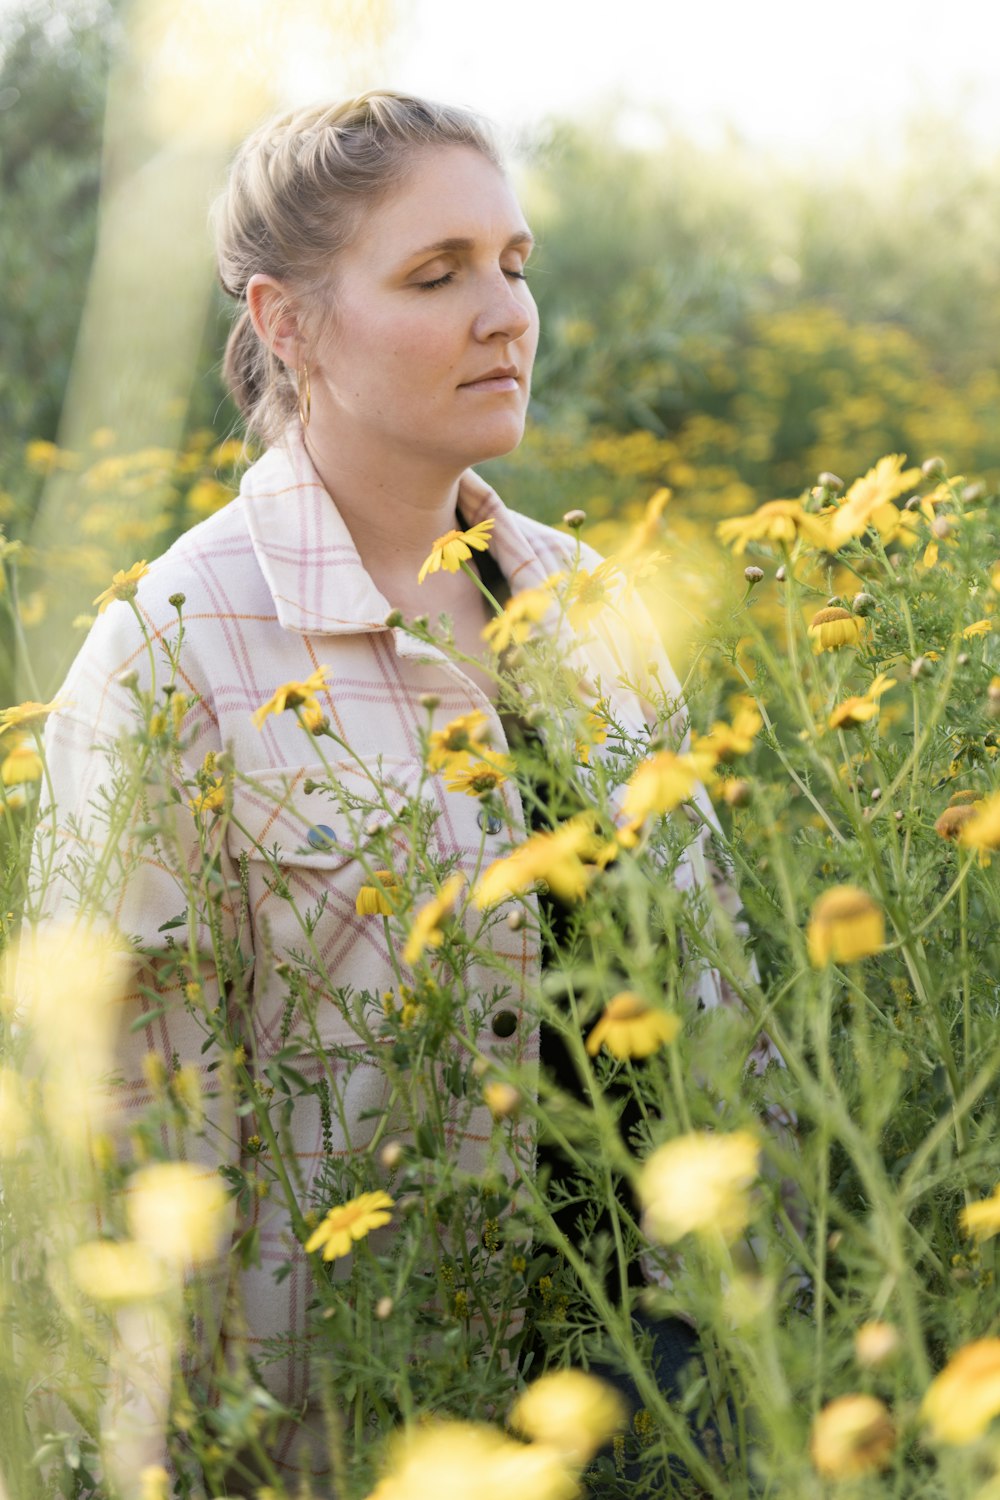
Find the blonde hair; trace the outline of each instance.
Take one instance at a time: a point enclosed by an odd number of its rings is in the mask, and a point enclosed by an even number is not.
[[[293,110],[267,122],[244,142],[232,163],[227,184],[212,210],[219,278],[224,291],[241,306],[227,342],[222,372],[250,435],[273,443],[297,410],[296,376],[258,337],[245,304],[249,277],[261,271],[279,279],[307,314],[328,310],[332,262],[357,233],[362,216],[404,176],[414,152],[434,146],[469,146],[502,169],[500,151],[488,124],[468,111],[389,91],[370,91],[348,101]]]

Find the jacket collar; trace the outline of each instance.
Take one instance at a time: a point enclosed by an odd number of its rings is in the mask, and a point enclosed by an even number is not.
[[[285,629],[302,634],[345,634],[383,630],[391,607],[365,569],[347,527],[313,467],[297,425],[288,426],[280,444],[268,450],[244,475],[239,491],[255,556],[275,601],[278,623]],[[547,571],[529,544],[515,516],[484,481],[470,468],[460,478],[458,501],[467,528],[491,517],[494,521],[490,550],[513,591],[541,583]]]

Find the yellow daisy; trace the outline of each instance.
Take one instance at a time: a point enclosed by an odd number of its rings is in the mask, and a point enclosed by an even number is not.
[[[382,1190],[362,1194],[330,1210],[305,1244],[306,1253],[311,1253],[323,1246],[323,1259],[329,1261],[349,1254],[355,1242],[365,1237],[373,1230],[390,1222],[393,1199]]]
[[[398,897],[400,890],[400,884],[394,871],[388,870],[378,870],[373,872],[373,883],[361,885],[356,898],[356,912],[360,915],[376,915],[391,916],[395,910],[390,897]]]
[[[427,947],[439,947],[443,941],[442,922],[453,910],[464,883],[464,876],[460,873],[455,873],[444,883],[439,894],[423,906],[414,919],[403,953],[404,963],[411,964],[417,962]]]
[[[602,1045],[618,1059],[647,1058],[664,1045],[675,1040],[681,1028],[681,1022],[677,1016],[651,1007],[637,994],[625,990],[612,998],[600,1019],[591,1031],[586,1042],[586,1050],[592,1056],[596,1055]]]
[[[453,529],[436,539],[418,574],[418,583],[422,584],[428,573],[435,573],[442,568],[450,572],[457,572],[462,562],[472,557],[472,550],[487,551],[490,543],[490,535],[495,523],[491,517],[464,531]]]
[[[514,763],[508,755],[498,755],[490,760],[464,755],[461,763],[453,765],[445,780],[445,786],[450,791],[462,792],[472,797],[483,797],[496,790],[507,778],[514,768]]]
[[[119,600],[130,600],[136,597],[138,583],[149,571],[146,560],[135,563],[127,570],[119,570],[114,573],[112,583],[91,602],[99,607],[99,613],[103,613],[110,603]]]
[[[286,710],[301,707],[309,728],[315,727],[317,715],[322,717],[322,710],[316,697],[327,685],[325,679],[328,667],[320,666],[304,681],[289,681],[278,688],[269,700],[253,712],[253,724],[259,730],[269,714],[278,715]]]

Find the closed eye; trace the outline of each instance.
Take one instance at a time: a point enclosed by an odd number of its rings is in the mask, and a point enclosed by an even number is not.
[[[433,290],[450,283],[454,278],[456,272],[450,271],[433,280],[416,283],[419,288],[425,290]],[[508,269],[503,273],[510,278],[526,281],[527,277],[525,271]]]

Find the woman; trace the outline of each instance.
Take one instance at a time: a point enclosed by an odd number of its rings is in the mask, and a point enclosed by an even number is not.
[[[341,106],[303,110],[269,123],[241,147],[216,214],[220,278],[240,310],[226,353],[226,374],[250,433],[269,445],[229,506],[185,535],[141,577],[134,610],[116,602],[97,622],[63,689],[70,708],[52,719],[47,747],[57,805],[85,825],[107,769],[91,749],[131,723],[136,702],[185,622],[172,703],[182,731],[173,791],[134,813],[134,863],[120,870],[108,911],[122,932],[137,936],[147,959],[122,1015],[120,1108],[126,1117],[150,1104],[148,1053],[199,1069],[211,1129],[183,1149],[207,1163],[248,1161],[260,1147],[252,1117],[234,1118],[215,1050],[204,1051],[206,1013],[246,998],[242,1053],[259,1075],[288,1038],[287,964],[304,941],[285,889],[316,913],[309,939],[334,988],[375,995],[399,988],[399,971],[383,924],[358,913],[358,890],[372,878],[359,839],[385,863],[407,852],[393,815],[421,780],[426,734],[471,715],[477,743],[501,758],[507,744],[482,635],[494,612],[469,572],[433,567],[459,533],[487,539],[493,567],[513,592],[537,588],[574,561],[575,540],[510,511],[468,466],[510,451],[522,437],[538,333],[538,314],[524,275],[533,237],[485,128],[466,112],[376,92]],[[228,1357],[304,1328],[312,1286],[301,1244],[304,1220],[258,1207],[259,1260],[242,1273],[242,1300],[219,1317]],[[291,1126],[306,1193],[320,1156],[359,1153],[371,1144],[386,1106],[385,1075],[365,1060],[365,1040],[331,1007],[325,1008],[323,1045],[338,1050],[345,1092],[332,1128],[317,1097],[297,1100]],[[441,864],[468,877],[524,836],[525,814],[513,780],[499,784],[489,808],[436,778],[425,791],[437,815],[432,835]],[[538,1032],[522,1015],[525,995],[539,975],[539,948],[529,923],[492,926],[493,957],[516,981],[474,1016],[478,1048],[515,1064],[537,1056]],[[590,646],[578,674],[600,684],[617,724],[640,736],[651,711],[639,689],[653,668],[657,696],[677,696],[676,682],[654,643],[620,633],[608,648]],[[185,913],[172,868],[199,869],[208,846],[221,891],[220,920],[245,963],[225,975],[203,961],[196,976],[167,949]],[[490,1114],[481,1102],[447,1126],[456,1162],[478,1171],[490,1136]],[[290,1356],[265,1369],[278,1399],[303,1408],[311,1399],[306,1362]],[[445,653],[398,622],[443,614],[451,618],[454,650]],[[471,965],[466,993],[492,997],[497,973]],[[171,817],[172,856],[157,841],[141,844],[158,815]],[[213,952],[213,936],[202,922],[181,958]],[[272,1458],[282,1474],[302,1469],[283,1441]],[[696,848],[681,866],[689,885],[702,857]],[[223,817],[222,770],[237,770]],[[386,793],[371,801],[371,769]],[[301,719],[318,732],[311,754]],[[346,795],[330,801],[330,775]],[[307,1462],[322,1473],[321,1446]],[[356,812],[368,796],[363,831]]]

